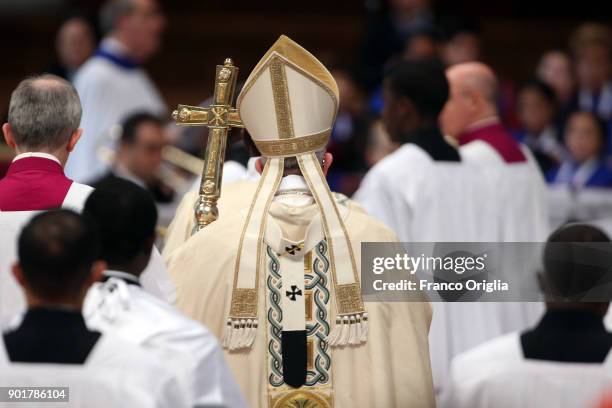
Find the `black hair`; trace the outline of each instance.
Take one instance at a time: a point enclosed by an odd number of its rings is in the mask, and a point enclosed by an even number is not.
[[[569,224],[561,227],[551,234],[544,248],[544,274],[546,282],[546,294],[557,299],[576,301],[581,300],[586,293],[611,283],[611,264],[612,246],[598,243],[605,243],[610,244],[610,238],[601,230],[594,226],[583,224]]]
[[[420,60],[418,61],[403,61],[391,67],[385,74],[385,80],[393,94],[397,97],[406,97],[411,101],[415,108],[422,117],[436,120],[443,108],[449,96],[449,86],[443,66],[438,60]]]
[[[95,227],[90,222],[74,212],[62,209],[49,211],[35,216],[30,221],[23,229],[18,240],[18,255],[23,275],[30,290],[39,297],[48,300],[77,296],[81,293],[83,286],[91,274],[92,265],[99,255],[99,242]]]
[[[158,117],[150,113],[146,112],[138,112],[128,116],[123,120],[122,125],[121,142],[125,144],[134,144],[136,141],[138,129],[140,125],[147,122],[151,122],[159,126],[163,124],[162,120]]]
[[[532,78],[522,83],[519,89],[519,92],[529,89],[537,92],[546,99],[548,103],[554,106],[557,104],[556,94],[552,87],[546,83],[536,78]]]
[[[132,182],[118,178],[112,177],[104,180],[98,184],[96,189],[90,195],[85,204],[83,215],[88,217],[97,225],[101,239],[101,258],[107,262],[110,267],[124,265],[131,262],[137,256],[150,249],[147,242],[154,237],[157,220],[157,210],[152,195],[147,191]]]

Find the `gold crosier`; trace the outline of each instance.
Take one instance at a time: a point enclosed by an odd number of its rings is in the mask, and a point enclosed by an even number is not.
[[[222,65],[216,65],[215,87],[213,101],[209,108],[184,105],[179,105],[172,115],[177,125],[192,126],[207,126],[209,130],[198,200],[195,209],[195,216],[197,223],[197,231],[218,219],[219,215],[217,205],[221,192],[221,183],[225,153],[229,129],[233,127],[244,128],[236,109],[231,106],[239,69],[233,65],[233,61],[228,57]]]

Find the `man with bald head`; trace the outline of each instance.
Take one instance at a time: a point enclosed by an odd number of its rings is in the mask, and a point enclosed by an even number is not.
[[[464,63],[448,68],[446,73],[450,86],[450,96],[440,116],[441,125],[445,134],[458,142],[460,155],[465,165],[477,171],[483,188],[474,195],[474,203],[487,203],[486,207],[489,211],[481,216],[484,223],[484,233],[474,241],[505,242],[543,242],[551,231],[548,223],[546,185],[537,163],[528,150],[517,143],[503,127],[499,118],[496,103],[498,91],[498,82],[492,69],[481,63]],[[456,346],[450,348],[450,357],[504,333],[521,330],[535,323],[541,312],[541,304],[526,302],[481,303],[473,304],[473,311],[468,315],[471,323],[460,330],[447,330],[445,341]],[[531,260],[515,252],[516,247],[506,246],[496,266],[497,278],[512,282],[519,270],[531,270],[534,266]],[[536,289],[536,283],[534,279],[520,284]],[[459,313],[454,307],[451,313]],[[452,328],[460,327],[453,322]],[[479,320],[478,316],[489,316]]]
[[[526,159],[519,146],[500,123],[497,107],[498,82],[494,73],[487,65],[476,62],[469,62],[450,67],[446,72],[450,87],[450,96],[441,114],[440,119],[444,133],[458,141],[460,145],[465,146],[469,145],[473,142],[479,142],[464,149],[464,154],[469,155],[475,154],[489,161],[511,163],[524,162]]]
[[[460,154],[465,163],[483,171],[483,177],[487,177],[493,194],[498,200],[497,214],[500,227],[496,238],[501,241],[528,241],[536,242],[545,239],[549,231],[546,203],[546,188],[544,179],[533,156],[526,147],[519,145],[504,128],[500,121],[496,104],[498,91],[498,81],[493,71],[487,65],[476,62],[455,65],[447,69],[446,73],[450,86],[450,96],[440,116],[441,127],[446,135],[456,140],[460,146]]]

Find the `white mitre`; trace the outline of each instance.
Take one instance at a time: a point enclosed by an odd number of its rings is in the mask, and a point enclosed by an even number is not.
[[[327,69],[311,54],[286,36],[281,36],[258,63],[246,81],[237,101],[237,109],[242,121],[262,155],[267,158],[265,167],[243,228],[236,264],[231,306],[223,343],[230,350],[252,347],[257,330],[257,303],[259,299],[257,285],[259,279],[269,207],[283,175],[285,157],[297,157],[301,171],[320,209],[323,231],[330,249],[331,265],[337,313],[335,325],[328,339],[330,346],[364,343],[367,337],[367,317],[362,299],[355,258],[341,216],[323,173],[315,152],[324,149],[329,140],[338,108],[339,96],[337,84]]]

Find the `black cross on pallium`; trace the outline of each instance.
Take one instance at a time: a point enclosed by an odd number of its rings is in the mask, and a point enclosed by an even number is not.
[[[296,300],[296,296],[300,296],[302,295],[302,291],[295,285],[292,285],[291,287],[292,291],[286,291],[286,295],[291,301],[295,301]]]
[[[290,254],[293,255],[297,252],[298,252],[302,249],[301,246],[302,245],[290,245],[292,246],[287,246],[285,247],[285,251]]]

